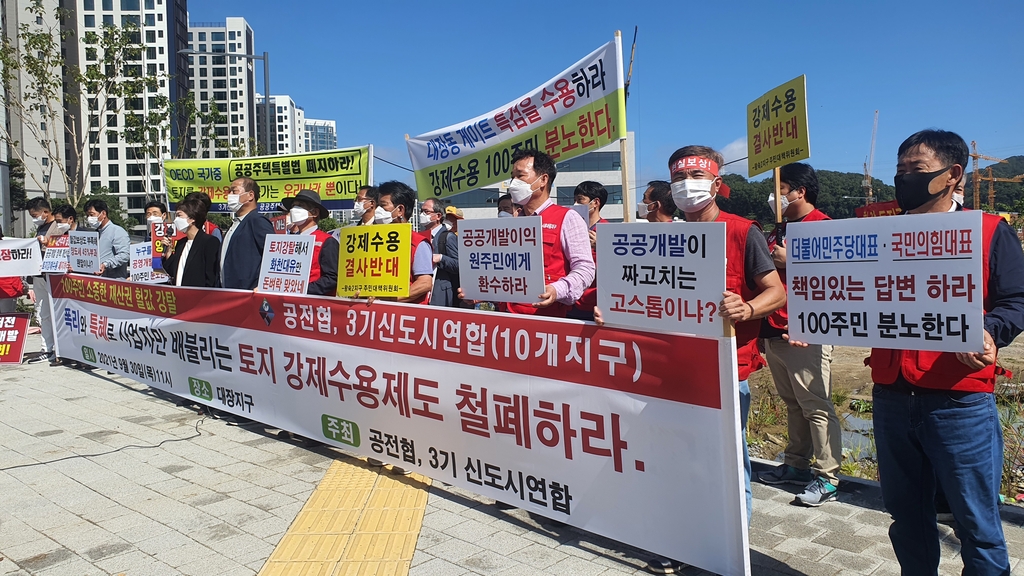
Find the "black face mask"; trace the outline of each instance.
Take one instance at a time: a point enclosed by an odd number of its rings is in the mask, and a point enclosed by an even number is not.
[[[894,180],[895,186],[895,194],[898,204],[902,211],[906,212],[917,208],[931,200],[933,196],[929,190],[931,181],[951,168],[951,166],[936,171],[925,173],[909,173],[895,176]]]

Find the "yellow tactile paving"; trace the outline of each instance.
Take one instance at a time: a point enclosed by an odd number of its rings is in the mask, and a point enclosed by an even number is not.
[[[399,476],[359,461],[335,461],[308,500],[260,572],[260,576],[404,576],[408,574],[425,510],[430,479],[419,475]]]

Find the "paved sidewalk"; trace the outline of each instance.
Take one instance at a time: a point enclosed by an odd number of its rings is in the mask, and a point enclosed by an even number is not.
[[[165,574],[250,575],[261,572],[286,533],[293,534],[302,523],[295,520],[327,470],[344,477],[346,468],[367,474],[367,464],[339,451],[280,436],[276,430],[200,416],[195,409],[177,405],[177,398],[99,370],[89,373],[43,364],[0,368],[0,558],[0,574],[157,576]],[[438,575],[593,575],[642,574],[648,553],[517,510],[499,510],[492,501],[435,481],[415,488],[429,492],[411,561],[393,563],[387,574]],[[890,518],[881,510],[876,488],[844,483],[839,501],[813,510],[791,506],[792,492],[756,484],[751,543],[754,574],[850,575],[899,573],[886,533]],[[1015,572],[1024,574],[1024,530],[1020,515],[1007,515],[1005,525]],[[944,525],[942,574],[960,573],[958,540]],[[330,569],[302,573],[353,574],[354,564],[333,557]]]

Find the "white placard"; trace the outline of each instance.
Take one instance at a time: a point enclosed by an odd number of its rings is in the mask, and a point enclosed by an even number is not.
[[[653,224],[643,223],[600,224],[597,231],[598,247],[598,304],[608,324],[652,330],[711,336],[723,335],[722,319],[718,314],[718,305],[726,288],[726,229],[724,223],[669,222]]]
[[[376,458],[483,495],[720,574],[749,574],[734,340],[622,330],[573,321],[383,302],[367,307],[364,302],[311,296],[136,285],[100,278],[69,275],[50,279],[59,356],[92,364],[176,395],[365,456]],[[177,343],[194,342],[199,355]]]
[[[258,285],[259,290],[265,292],[305,294],[307,290],[315,238],[311,235],[297,234],[298,235],[268,235],[265,242]]]
[[[64,235],[47,237],[47,244],[41,268],[41,272],[46,273],[67,273],[70,269],[70,239],[68,235]]]
[[[965,211],[961,212],[793,223],[788,226],[786,240],[789,332],[792,339],[811,343],[951,352],[979,352],[983,350],[982,211]]]
[[[69,240],[70,252],[69,259],[71,270],[76,272],[96,274],[100,269],[100,264],[98,250],[98,232],[92,231],[71,231],[69,234]]]
[[[0,277],[36,276],[40,273],[42,261],[41,247],[37,238],[7,238],[0,241]]]
[[[544,252],[541,217],[525,217],[521,218],[498,218],[463,220],[459,225],[459,267],[461,287],[467,299],[496,302],[529,303],[537,302],[545,290],[544,273]]]
[[[131,243],[130,250],[130,278],[132,282],[150,282],[153,280],[152,251],[152,243]]]

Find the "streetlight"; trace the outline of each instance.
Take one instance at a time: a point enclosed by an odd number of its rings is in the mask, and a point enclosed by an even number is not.
[[[268,52],[264,51],[262,56],[251,54],[217,53],[202,52],[189,49],[178,50],[178,54],[185,55],[193,55],[216,56],[221,55],[253,60],[262,60],[264,68],[265,116],[264,144],[265,148],[265,155],[269,155],[276,152],[276,149],[271,147],[271,123],[272,115],[270,95],[269,68],[269,56]]]

